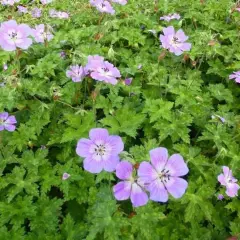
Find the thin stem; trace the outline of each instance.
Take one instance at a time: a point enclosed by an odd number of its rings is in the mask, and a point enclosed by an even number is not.
[[[81,108],[74,107],[67,103],[60,100],[56,100],[56,102],[59,102],[73,109],[75,109],[80,110]]]

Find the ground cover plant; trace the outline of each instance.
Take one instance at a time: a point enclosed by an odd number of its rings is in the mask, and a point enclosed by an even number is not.
[[[114,240],[134,239],[143,240],[205,240],[238,239],[240,235],[240,203],[238,194],[240,175],[240,100],[240,3],[230,0],[159,0],[154,1],[144,0],[42,0],[38,1],[16,0],[1,0],[0,11],[0,239],[49,240],[101,239]]]

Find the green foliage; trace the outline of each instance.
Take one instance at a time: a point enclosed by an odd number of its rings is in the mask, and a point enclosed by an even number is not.
[[[37,1],[21,0],[22,5],[42,8],[43,15],[40,19],[32,18],[30,14],[19,14],[16,7],[0,6],[0,23],[12,17],[19,23],[28,23],[31,27],[43,23],[51,25],[54,30],[54,38],[47,44],[33,44],[28,50],[21,53],[17,61],[15,52],[0,51],[0,66],[7,62],[8,70],[0,70],[0,84],[4,82],[5,86],[0,88],[0,113],[5,111],[17,117],[17,128],[15,132],[0,131],[0,239],[27,240],[103,240],[220,240],[232,236],[240,236],[240,210],[239,197],[232,199],[226,196],[222,201],[217,200],[218,193],[225,194],[224,189],[219,186],[217,179],[223,165],[229,166],[236,178],[240,179],[240,147],[239,85],[229,78],[229,74],[240,69],[240,52],[239,43],[240,13],[235,11],[236,1],[230,0],[193,0],[171,1],[129,0],[125,6],[114,4],[116,15],[101,14],[90,5],[88,0],[71,1],[65,0],[56,1],[44,7]],[[112,134],[121,135],[125,146],[121,158],[136,163],[149,160],[149,150],[160,146],[167,147],[170,154],[178,152],[183,156],[190,170],[187,180],[189,184],[186,194],[180,199],[171,199],[165,204],[151,202],[141,208],[133,208],[129,201],[116,201],[111,190],[117,180],[114,174],[103,172],[96,176],[83,170],[83,159],[77,156],[75,150],[77,142],[80,138],[87,138],[90,128],[105,127]],[[102,55],[120,69],[122,77],[117,86],[95,81],[88,77],[78,84],[66,77],[66,71],[71,64],[85,65],[87,61],[87,55]],[[189,41],[192,45],[191,51],[178,57],[168,52],[164,55],[158,38],[163,28],[171,25],[178,29],[182,28],[189,37]],[[66,20],[49,17],[48,10],[53,9],[70,12],[70,18]],[[174,20],[170,22],[160,21],[160,16],[178,12],[182,18],[178,21]],[[128,86],[124,84],[124,78],[133,78],[132,84]],[[61,180],[64,172],[71,174],[67,180]],[[61,50],[65,52],[66,58],[60,58]],[[156,36],[148,31],[155,30]]]

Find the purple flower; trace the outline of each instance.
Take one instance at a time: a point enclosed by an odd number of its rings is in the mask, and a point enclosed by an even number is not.
[[[50,9],[49,12],[50,17],[54,18],[58,16],[58,12],[54,9]]]
[[[167,15],[159,18],[161,19],[159,20],[163,20],[168,22],[174,19],[180,20],[179,19],[181,18],[179,14],[175,13]]]
[[[113,15],[115,12],[115,11],[109,2],[105,0],[90,0],[90,4],[95,7],[97,8],[97,10],[103,13],[109,13]]]
[[[41,9],[37,8],[33,8],[35,9],[32,9],[31,16],[32,14],[32,17],[36,18],[40,18],[42,14],[42,13]]]
[[[219,181],[221,185],[226,186],[226,193],[229,197],[233,197],[238,196],[238,191],[240,187],[237,183],[237,179],[235,179],[232,175],[232,171],[227,166],[223,166],[223,173],[218,176],[218,181]]]
[[[125,85],[131,85],[132,81],[132,78],[126,78],[124,81]]]
[[[111,0],[112,2],[117,3],[122,5],[126,5],[127,4],[127,0]]]
[[[73,82],[78,82],[82,81],[85,76],[85,71],[83,67],[78,65],[72,65],[74,66],[70,66],[70,69],[66,71],[66,75],[67,77],[72,79]]]
[[[53,0],[40,0],[40,2],[44,5],[51,3]]]
[[[116,79],[121,77],[121,75],[118,69],[112,64],[107,61],[104,61],[104,58],[97,55],[94,56],[89,56],[88,58],[88,62],[85,69],[87,73],[90,73],[90,76],[94,79],[99,81],[103,81],[107,83],[110,83],[114,85],[119,81]]]
[[[12,51],[16,50],[17,47],[23,49],[28,49],[32,43],[32,39],[28,36],[32,35],[32,30],[28,25],[24,24],[22,24],[18,25],[15,20],[10,20],[2,23],[0,29],[0,45],[4,50],[8,51]]]
[[[116,199],[120,201],[122,200],[126,200],[130,198],[132,203],[134,207],[138,207],[147,204],[148,200],[148,196],[139,183],[132,177],[133,168],[132,164],[126,161],[122,161],[117,165],[116,170],[116,174],[119,179],[123,180],[116,184],[113,188],[114,195]]]
[[[21,0],[1,0],[1,4],[4,5],[11,5],[12,6],[16,3],[20,1]]]
[[[224,199],[224,196],[222,194],[218,194],[217,198],[219,199],[217,200],[221,200],[220,201]]]
[[[229,79],[235,79],[236,84],[237,83],[240,83],[240,71],[236,71],[238,72],[233,72],[233,74],[229,75]]]
[[[240,12],[240,8],[236,8],[236,10]]]
[[[44,43],[46,41],[50,41],[53,37],[52,33],[49,31],[49,27],[48,27],[43,24],[39,24],[41,25],[37,25],[33,31],[33,35],[36,42],[40,43]]]
[[[66,53],[63,51],[60,52],[60,57],[64,59],[66,57]]]
[[[17,6],[19,14],[20,13],[27,13],[28,11],[29,10],[25,7],[18,5],[20,6]]]
[[[175,198],[181,198],[185,192],[187,188],[188,184],[185,180],[179,177],[186,175],[189,170],[181,155],[177,154],[173,154],[168,160],[168,152],[166,148],[159,147],[150,151],[151,163],[147,162],[142,162],[139,167],[138,171],[138,175],[141,181],[146,187],[146,188],[150,193],[150,199],[154,201],[161,202],[168,202],[168,192]]]
[[[63,19],[68,19],[69,18],[69,14],[66,12],[58,12],[57,14],[58,18]]]
[[[6,112],[2,112],[1,114],[0,112],[0,131],[3,131],[4,129],[8,131],[13,132],[16,128],[15,124],[17,123],[15,116],[8,116],[10,115]]]
[[[186,42],[185,42],[188,38],[181,29],[179,30],[175,33],[174,27],[173,26],[169,26],[171,27],[163,28],[163,31],[164,35],[160,35],[160,40],[162,44],[162,47],[169,50],[171,52],[178,56],[182,54],[185,51],[190,51],[191,47],[191,44]]]
[[[79,140],[77,145],[76,152],[78,155],[85,158],[83,164],[84,169],[92,173],[100,173],[103,169],[108,172],[113,172],[116,168],[116,167],[119,162],[119,153],[123,152],[124,145],[122,141],[121,137],[113,135],[109,135],[108,130],[101,128],[90,129],[89,135],[90,139],[83,138]]]
[[[49,9],[49,13],[50,17],[55,18],[64,19],[68,19],[69,18],[69,14],[66,12],[56,11],[55,9],[51,9],[50,11]]]
[[[62,180],[67,180],[71,175],[67,173],[63,173]]]

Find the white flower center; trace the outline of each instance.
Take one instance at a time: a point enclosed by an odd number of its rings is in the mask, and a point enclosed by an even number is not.
[[[99,156],[104,156],[106,152],[106,148],[105,145],[101,144],[97,145],[96,145],[94,149],[95,154]]]

